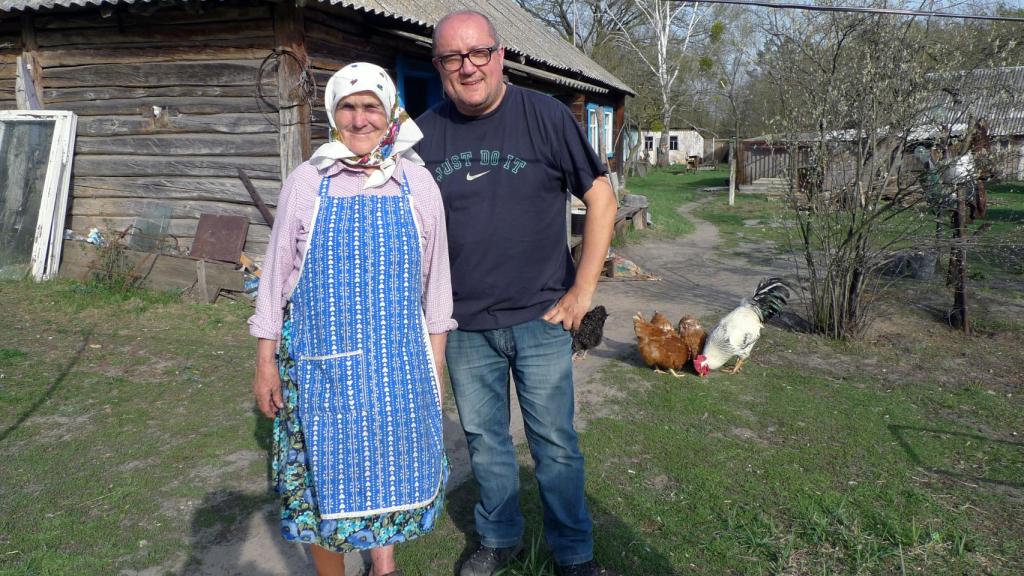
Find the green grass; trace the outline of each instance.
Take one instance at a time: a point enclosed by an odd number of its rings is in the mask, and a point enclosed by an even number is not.
[[[580,438],[588,464],[588,497],[595,518],[598,559],[626,574],[886,574],[913,573],[934,574],[1019,573],[1024,567],[1024,548],[1017,534],[1022,515],[1020,495],[1024,487],[1024,454],[1009,433],[1024,424],[1020,400],[996,397],[979,388],[945,392],[923,382],[903,382],[896,391],[882,380],[856,376],[841,382],[779,365],[754,366],[737,376],[717,374],[703,381],[693,377],[681,381],[620,362],[603,372],[601,379],[621,393],[617,412],[625,417],[593,420]],[[797,337],[771,329],[768,353],[800,344]],[[973,422],[987,430],[983,433],[958,418],[943,416],[949,404],[971,407]],[[532,560],[508,572],[526,575],[547,574]],[[525,499],[538,497],[530,486]]]
[[[775,243],[780,250],[789,244],[790,235],[797,233],[792,225],[792,219],[787,217],[788,209],[783,200],[755,194],[737,194],[733,205],[729,206],[727,193],[719,193],[702,203],[695,213],[699,217],[715,225],[722,235],[724,249],[734,249],[744,242],[764,243],[769,242]]]
[[[618,394],[580,434],[587,465],[587,497],[595,524],[596,558],[626,575],[719,574],[1024,574],[1024,544],[1018,534],[1024,522],[1024,403],[1019,385],[1024,379],[1024,320],[996,304],[974,318],[984,334],[964,339],[943,327],[916,303],[928,303],[929,288],[921,287],[922,296],[887,295],[889,331],[866,340],[839,342],[768,328],[743,373],[677,380],[625,362],[613,362],[597,377]],[[5,463],[0,489],[0,575],[187,573],[196,570],[208,546],[243,535],[248,521],[276,505],[267,488],[270,421],[253,413],[250,386],[253,345],[244,323],[252,308],[243,304],[194,305],[142,291],[126,296],[69,283],[0,282],[0,338],[0,455]],[[408,575],[449,575],[471,544],[475,487],[469,482],[450,494],[444,519],[433,534],[396,548],[399,564]],[[765,199],[740,197],[735,207],[722,206],[715,195],[699,209],[735,247],[774,230],[742,221],[770,219],[774,206]],[[521,451],[522,504],[527,520],[528,553],[507,574],[549,575],[551,566],[541,530],[542,513],[528,453]],[[656,207],[698,198],[719,174],[655,174],[652,183],[631,179],[631,192],[647,193]],[[1012,233],[1024,193],[995,190],[993,209],[1010,210],[990,233]],[[992,287],[985,297],[1019,305],[1019,295]],[[669,234],[667,225],[646,236]]]
[[[233,304],[211,307],[178,303],[167,295],[138,292],[126,298],[61,282],[43,284],[0,282],[0,304],[6,312],[2,334],[7,346],[0,355],[0,451],[5,463],[0,514],[0,574],[114,574],[125,568],[161,565],[186,551],[200,513],[214,493],[248,492],[253,497],[229,513],[243,516],[271,500],[264,490],[266,420],[254,416],[247,386],[253,348],[242,328],[250,306]],[[229,524],[233,516],[226,515],[215,522]]]
[[[632,230],[619,242],[634,243],[649,238],[673,239],[691,233],[694,229],[693,223],[678,213],[679,205],[708,195],[701,190],[706,187],[728,185],[728,172],[721,170],[687,173],[681,167],[670,167],[663,169],[652,169],[645,178],[631,177],[626,183],[627,193],[647,196],[649,204],[649,210],[653,224],[652,228],[645,230]]]

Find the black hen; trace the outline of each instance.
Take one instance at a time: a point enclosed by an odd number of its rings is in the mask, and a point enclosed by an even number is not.
[[[604,306],[600,305],[594,308],[585,314],[581,321],[579,328],[573,332],[572,347],[574,358],[584,358],[588,350],[597,346],[601,343],[603,335],[603,328],[608,315]]]

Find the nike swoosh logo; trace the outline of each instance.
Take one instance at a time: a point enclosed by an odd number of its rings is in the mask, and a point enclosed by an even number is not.
[[[472,181],[476,179],[489,173],[491,171],[489,170],[475,175],[467,172],[466,175],[466,180],[468,181]]]

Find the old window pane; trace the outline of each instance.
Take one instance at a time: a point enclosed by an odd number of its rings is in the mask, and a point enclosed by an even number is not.
[[[62,240],[76,116],[69,112],[45,111],[0,111],[0,278],[20,278],[30,273],[38,281],[56,274]]]

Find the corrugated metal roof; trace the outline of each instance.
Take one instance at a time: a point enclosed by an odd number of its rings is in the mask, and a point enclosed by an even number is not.
[[[560,83],[582,90],[602,92],[608,91],[593,84],[601,84],[634,95],[632,89],[583,53],[568,43],[523,9],[513,0],[460,0],[459,7],[478,11],[489,16],[495,25],[507,53],[506,60],[515,60],[519,54],[536,63],[559,71]],[[427,27],[432,30],[434,23],[453,9],[453,5],[443,0],[320,0],[324,2]],[[150,0],[0,0],[0,12],[25,11],[36,11],[61,7],[148,3]],[[534,70],[536,66],[526,66],[526,62],[517,63]]]
[[[943,124],[962,124],[972,118],[985,119],[989,126],[989,135],[995,137],[1024,135],[1024,66],[999,68],[979,69],[935,76],[937,87],[941,92],[936,110]]]

